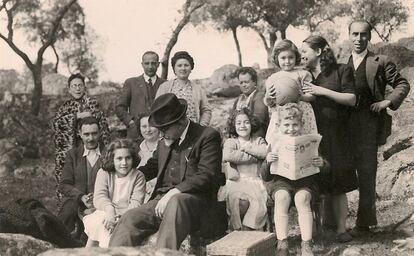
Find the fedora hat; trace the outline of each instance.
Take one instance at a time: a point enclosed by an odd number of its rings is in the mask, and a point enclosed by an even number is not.
[[[159,128],[165,127],[170,125],[176,122],[182,118],[186,114],[187,108],[187,104],[186,100],[182,99],[178,99],[175,94],[171,93],[166,93],[156,98],[151,108],[151,112],[149,118],[149,124],[154,127]]]

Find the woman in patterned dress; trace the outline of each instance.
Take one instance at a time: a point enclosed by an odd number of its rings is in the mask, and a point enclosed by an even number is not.
[[[81,74],[73,74],[68,79],[68,89],[71,99],[67,100],[58,110],[53,120],[54,139],[55,151],[55,177],[58,185],[61,179],[61,173],[65,162],[66,154],[70,149],[77,146],[81,141],[78,135],[77,126],[77,120],[92,115],[100,120],[101,136],[102,142],[106,145],[108,145],[110,141],[110,134],[106,118],[103,112],[101,111],[97,100],[87,95],[84,78]],[[56,190],[58,201],[58,205],[60,205],[62,195],[58,189]]]
[[[189,80],[189,76],[194,67],[194,61],[191,55],[185,51],[180,51],[175,53],[171,60],[172,65],[176,78],[165,82],[161,84],[157,92],[156,97],[157,97],[166,93],[174,93],[179,98],[185,99],[188,104],[187,113],[187,117],[191,120],[204,126],[208,126],[210,122],[212,114],[212,111],[207,99],[206,93],[199,85],[194,83]]]

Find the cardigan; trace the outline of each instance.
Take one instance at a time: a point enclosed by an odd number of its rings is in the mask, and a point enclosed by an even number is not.
[[[208,100],[205,91],[197,84],[190,81],[189,81],[192,88],[192,93],[194,102],[197,109],[197,118],[198,123],[204,126],[209,126],[212,115],[212,110],[208,102]],[[171,93],[173,84],[176,79],[171,80],[167,81],[160,85],[156,94],[155,98],[157,98],[161,95],[168,93]]]
[[[99,210],[104,211],[106,206],[113,205],[112,201],[114,189],[115,172],[108,172],[100,169],[97,174],[95,185],[94,195],[93,202],[95,207]],[[141,171],[136,170],[138,169],[133,168],[128,175],[135,182],[132,182],[129,188],[129,192],[130,196],[128,210],[139,206],[143,203],[145,195],[146,187],[145,178]]]

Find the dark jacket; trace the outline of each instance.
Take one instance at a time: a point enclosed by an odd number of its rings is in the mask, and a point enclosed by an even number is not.
[[[105,149],[103,145],[100,144],[101,156],[96,163],[92,170],[91,176],[91,180],[88,181],[87,166],[87,161],[86,157],[83,157],[84,149],[84,145],[82,144],[77,147],[72,149],[68,152],[62,172],[61,182],[59,185],[59,189],[62,193],[63,197],[62,201],[64,205],[65,200],[72,199],[79,200],[82,195],[93,192],[96,176],[98,171],[101,167],[103,163],[103,159],[105,155]]]

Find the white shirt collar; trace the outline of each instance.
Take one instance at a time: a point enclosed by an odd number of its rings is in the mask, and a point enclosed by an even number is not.
[[[101,151],[100,153],[99,144],[98,147],[95,149],[90,149],[92,150],[87,149],[84,145],[84,150],[83,157],[86,156],[88,156],[89,152],[96,152],[97,155],[101,156]]]
[[[354,68],[356,70],[365,57],[367,55],[368,51],[366,48],[363,52],[359,53],[354,52],[353,50],[352,55],[352,56]]]
[[[152,76],[154,77],[150,77],[144,73],[143,75],[144,77],[144,79],[148,84],[148,80],[151,78],[152,84],[154,85],[157,79],[157,75]]]
[[[180,137],[179,144],[180,146],[181,144],[184,140],[188,131],[189,126],[190,124],[190,122],[189,119],[186,127],[182,133]]]

